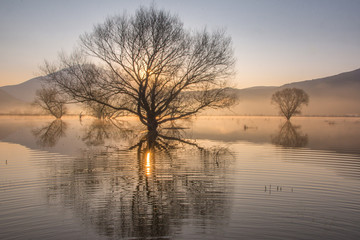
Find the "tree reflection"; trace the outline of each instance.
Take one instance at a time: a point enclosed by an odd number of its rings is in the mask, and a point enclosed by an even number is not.
[[[72,208],[81,219],[95,228],[99,234],[114,238],[138,238],[153,237],[170,238],[176,232],[180,232],[184,219],[200,219],[210,225],[220,225],[224,217],[229,217],[229,204],[225,194],[228,190],[224,180],[225,176],[225,165],[216,165],[213,159],[230,158],[226,151],[209,151],[199,146],[193,141],[181,138],[181,131],[174,129],[169,129],[162,132],[148,132],[138,136],[138,141],[127,150],[118,149],[111,151],[105,151],[75,159],[69,166],[69,162],[63,162],[61,167],[57,166],[52,176],[48,193],[49,202],[58,201]],[[103,130],[108,128],[100,127],[99,129]],[[95,134],[91,136],[99,136]]]
[[[131,138],[134,131],[126,125],[125,121],[114,120],[108,119],[95,119],[89,126],[85,127],[84,134],[82,138],[83,142],[88,146],[101,146],[105,144],[106,140],[110,140],[115,141],[121,139],[127,139]]]
[[[307,134],[302,134],[300,131],[301,126],[292,125],[291,121],[286,121],[280,128],[278,134],[274,136],[271,136],[271,140],[273,144],[280,145],[286,147],[302,147],[306,146],[308,142],[308,138]]]
[[[67,128],[67,124],[63,121],[61,119],[57,119],[41,127],[33,130],[32,132],[37,139],[37,144],[42,147],[54,147],[58,141],[61,137],[65,136],[65,132]]]

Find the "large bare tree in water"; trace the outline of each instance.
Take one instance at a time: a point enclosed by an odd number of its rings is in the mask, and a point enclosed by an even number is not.
[[[138,116],[141,122],[150,130],[155,130],[161,124],[193,115],[208,107],[220,108],[232,105],[234,99],[227,90],[227,80],[232,71],[234,63],[231,39],[221,31],[210,33],[206,30],[199,32],[185,30],[179,18],[171,15],[167,12],[151,7],[138,9],[134,16],[116,16],[108,19],[102,24],[97,25],[91,33],[87,33],[81,36],[80,48],[71,55],[60,57],[60,64],[54,65],[47,63],[45,68],[51,82],[77,102],[95,102],[109,107],[117,111],[124,112]]]

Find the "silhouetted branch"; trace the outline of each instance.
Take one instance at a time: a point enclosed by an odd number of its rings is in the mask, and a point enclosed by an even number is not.
[[[59,119],[65,114],[67,109],[65,103],[66,105],[66,100],[60,95],[58,90],[57,89],[53,87],[48,87],[50,88],[43,88],[39,90],[36,91],[36,95],[33,104],[40,107],[48,113],[49,113]]]
[[[277,91],[272,95],[271,102],[279,107],[280,113],[285,116],[288,120],[295,114],[300,114],[302,105],[308,105],[309,101],[309,97],[307,93],[301,89],[293,88],[285,88],[285,89]]]
[[[158,125],[193,115],[207,108],[220,108],[233,105],[235,97],[227,88],[227,80],[231,76],[234,63],[231,39],[221,31],[210,33],[205,30],[195,33],[185,30],[180,20],[166,12],[153,8],[141,8],[131,17],[118,16],[107,19],[104,23],[96,26],[92,32],[82,35],[80,49],[69,56],[61,55],[59,64],[53,65],[47,63],[44,68],[49,80],[75,101],[97,106],[100,105],[115,111],[138,116],[140,121],[151,131],[156,130]]]

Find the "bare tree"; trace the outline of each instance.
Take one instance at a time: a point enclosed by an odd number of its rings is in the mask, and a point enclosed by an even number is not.
[[[234,103],[234,98],[227,90],[227,80],[232,73],[234,62],[231,38],[226,36],[223,31],[216,31],[210,34],[206,29],[200,32],[186,31],[178,17],[153,7],[147,8],[142,7],[132,16],[116,16],[108,19],[102,24],[95,26],[93,32],[84,34],[80,38],[80,48],[69,56],[61,55],[59,64],[52,65],[46,62],[45,67],[50,81],[77,102],[97,102],[118,111],[138,116],[141,122],[150,130],[155,130],[161,124],[193,115],[208,107],[219,108],[229,106]]]
[[[272,95],[271,102],[279,107],[280,113],[284,115],[287,119],[288,120],[295,114],[300,114],[301,112],[301,107],[304,105],[308,105],[309,101],[309,97],[308,95],[304,90],[295,88],[286,88],[276,92]]]
[[[36,91],[36,95],[33,104],[41,107],[42,109],[59,119],[65,114],[67,109],[65,103],[66,105],[66,103],[65,99],[61,96],[56,88],[51,87],[49,88],[43,88],[39,90]]]

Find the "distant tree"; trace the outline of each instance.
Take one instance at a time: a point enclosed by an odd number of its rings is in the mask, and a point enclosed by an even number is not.
[[[279,107],[280,113],[284,115],[287,119],[288,120],[295,114],[300,114],[301,112],[301,107],[304,105],[308,105],[309,101],[309,97],[307,93],[301,89],[293,88],[286,88],[276,92],[272,95],[271,102]]]
[[[61,96],[56,88],[51,87],[49,88],[43,88],[41,89],[36,91],[35,99],[33,103],[35,105],[39,106],[48,113],[49,113],[59,119],[65,114],[67,109],[65,103],[66,105],[66,103],[65,99]]]
[[[62,55],[58,64],[45,63],[45,70],[49,80],[76,102],[87,102],[98,103],[113,109],[118,112],[126,113],[138,116],[140,121],[150,130],[156,130],[159,125],[196,114],[206,108],[221,108],[229,106],[234,103],[234,98],[227,90],[227,81],[232,72],[234,61],[230,38],[224,35],[222,31],[211,33],[205,30],[200,32],[186,31],[178,17],[171,15],[167,12],[150,7],[137,10],[134,16],[116,16],[108,19],[102,24],[95,26],[93,32],[82,35],[80,39],[80,48],[69,56]]]

